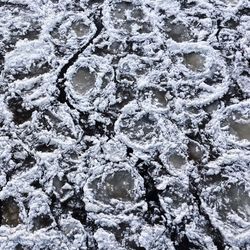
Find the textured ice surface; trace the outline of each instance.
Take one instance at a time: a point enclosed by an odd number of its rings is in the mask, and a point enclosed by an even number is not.
[[[238,116],[238,120],[236,115],[236,117],[229,119],[229,127],[230,133],[235,134],[238,139],[241,140],[245,140],[243,139],[250,141],[250,120],[248,116],[247,119],[242,119],[242,118]]]
[[[19,223],[19,209],[18,205],[13,198],[14,197],[11,197],[6,199],[2,202],[1,209],[2,219],[1,223],[4,225],[8,225],[12,227],[16,227]]]
[[[185,163],[185,158],[177,154],[172,154],[169,158],[170,163],[172,163],[174,167],[178,169],[182,167]]]
[[[249,224],[250,220],[249,207],[250,202],[249,187],[249,153],[242,155],[242,153],[237,154],[233,153],[228,155],[224,155],[216,161],[209,163],[205,171],[205,180],[206,186],[204,186],[202,193],[203,206],[211,213],[211,221],[219,227],[227,240],[235,243],[235,244],[240,246],[244,240],[244,235],[249,235]]]
[[[166,34],[172,39],[177,42],[183,42],[191,40],[192,38],[191,30],[186,26],[182,23],[178,22],[172,23],[174,22],[170,20],[168,21],[167,19],[165,26],[166,26],[165,29]]]
[[[95,190],[96,194],[95,195],[96,199],[106,202],[111,199],[116,199],[124,201],[129,201],[132,199],[131,194],[132,190],[133,192],[134,185],[133,180],[131,176],[128,172],[123,171],[119,171],[114,173],[107,176],[103,182],[100,178],[94,181],[93,182],[90,187],[94,190]]]
[[[86,26],[83,22],[79,21],[75,21],[72,25],[71,27],[75,32],[78,38],[79,37],[83,37],[83,36],[88,34],[89,30],[88,26]]]
[[[194,71],[202,71],[200,70],[204,69],[204,56],[203,58],[200,54],[196,53],[193,52],[193,53],[184,54],[184,62],[186,66],[190,69]]]
[[[45,0],[0,0],[0,249],[7,250],[67,250],[89,249],[118,250],[156,250],[217,249],[248,250],[250,246],[250,155],[250,90],[249,51],[250,3],[246,0],[185,1],[181,0],[85,0],[73,1]]]
[[[90,71],[86,68],[79,68],[76,73],[74,77],[73,78],[73,85],[76,90],[77,91],[81,94],[84,94],[89,90],[95,86],[95,77],[93,73],[89,72]]]
[[[127,134],[129,138],[133,141],[137,141],[140,142],[144,141],[148,141],[150,142],[151,140],[155,135],[156,122],[155,119],[152,115],[148,114],[144,114],[136,120],[130,118],[130,117],[122,119],[121,131],[126,134]]]

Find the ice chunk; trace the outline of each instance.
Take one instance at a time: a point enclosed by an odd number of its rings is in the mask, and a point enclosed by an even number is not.
[[[129,9],[131,11],[133,8],[133,4],[129,2],[121,1],[123,2],[117,3],[114,5],[114,11],[113,9],[112,14],[113,18],[122,20],[125,19],[126,15],[126,13]]]
[[[157,88],[151,87],[153,88],[146,88],[142,90],[142,99],[146,101],[147,102],[151,103],[153,106],[161,108],[166,107],[168,101],[167,100],[166,95],[166,91]]]
[[[137,119],[135,118],[134,120],[130,119],[133,117],[128,118],[124,118],[121,123],[121,131],[126,134],[127,134],[130,139],[134,141],[138,141],[140,142],[145,141],[150,142],[155,135],[156,123],[156,122],[153,116],[149,114],[145,114],[143,115]]]
[[[106,176],[104,180],[100,178],[99,178],[95,180],[91,183],[90,187],[94,190],[96,199],[100,200],[107,203],[112,199],[115,199],[123,201],[132,201],[133,199],[133,194],[132,196],[134,186],[134,182],[133,178],[130,173],[130,172],[123,170],[125,171],[117,171],[113,173]]]
[[[13,120],[15,123],[16,124],[21,124],[29,120],[31,120],[32,114],[34,110],[32,109],[26,109],[23,105],[23,101],[21,97],[19,96],[15,96],[17,97],[13,97],[8,100],[8,106],[13,115]]]
[[[1,202],[1,224],[5,225],[9,225],[11,227],[15,227],[20,223],[19,212],[19,207],[17,203],[14,199],[13,197],[10,197],[2,201]]]
[[[45,43],[35,40],[36,41],[31,41],[24,43],[20,43],[15,49],[7,54],[5,58],[5,62],[4,75],[6,79],[15,80],[17,79],[22,80],[25,78],[30,78],[37,77],[44,74],[49,72],[52,67],[49,61],[51,57],[50,52],[51,54],[51,48]]]
[[[205,106],[204,109],[207,113],[211,114],[217,110],[218,110],[220,106],[220,102],[219,101],[215,101]]]
[[[142,33],[148,33],[152,31],[151,23],[145,20],[144,22],[145,15],[139,5],[134,4],[130,2],[128,2],[122,1],[124,2],[116,3],[114,6],[113,10],[111,11],[111,15],[114,27],[117,29],[121,29],[127,33],[131,35],[135,32]]]
[[[204,152],[200,145],[196,142],[194,141],[190,141],[188,144],[188,150],[189,158],[195,161],[199,161],[203,158]]]
[[[82,37],[88,34],[89,32],[89,28],[88,26],[81,22],[73,22],[72,26],[71,26],[75,33],[76,33],[77,37]]]
[[[90,71],[88,68],[84,67],[80,68],[79,68],[76,73],[73,77],[73,81],[72,83],[75,90],[81,94],[85,94],[86,93],[91,89],[95,87],[95,82],[96,78],[94,73],[90,72]]]
[[[202,188],[201,196],[202,202],[202,206],[205,208],[214,224],[218,225],[218,227],[222,232],[225,239],[233,244],[239,243],[238,239],[245,230],[249,230],[250,212],[249,206],[250,202],[249,187],[248,188],[249,180],[249,155],[236,152],[238,153],[225,154],[220,157],[214,162],[210,162],[204,169],[203,179],[205,183]],[[243,242],[248,239],[242,239]]]
[[[250,141],[250,120],[237,121],[237,120],[230,119],[229,121],[230,133],[235,135],[240,139],[238,140],[243,140],[245,139],[249,141]]]
[[[237,3],[240,1],[238,0],[224,0],[222,1],[226,3],[225,4],[234,6],[238,4]]]
[[[165,31],[167,35],[168,36],[173,39],[173,40],[177,42],[181,42],[190,41],[192,38],[191,31],[187,26],[180,22],[173,23],[173,22],[171,23],[167,23],[165,27]]]
[[[49,227],[52,223],[53,221],[49,215],[45,214],[41,214],[41,215],[36,216],[38,217],[33,218],[33,230],[40,230],[38,229]]]
[[[239,185],[235,184],[231,183],[233,184],[229,184],[223,192],[222,201],[221,207],[219,207],[219,212],[222,217],[226,223],[228,219],[227,217],[228,213],[233,212],[238,213],[238,215],[247,221],[249,221],[250,219],[250,198],[247,191],[245,190],[244,186]]]
[[[185,166],[186,161],[184,157],[180,155],[176,154],[172,154],[169,158],[170,163],[172,163],[174,167],[178,169],[182,167],[184,164]]]
[[[198,71],[196,72],[202,71],[204,70],[204,66],[205,60],[204,55],[203,57],[200,53],[194,52],[190,52],[192,53],[184,54],[183,58],[184,60],[184,64],[185,64],[187,68],[191,69],[193,71]]]

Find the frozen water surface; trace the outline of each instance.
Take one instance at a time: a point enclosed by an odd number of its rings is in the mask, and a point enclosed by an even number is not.
[[[115,3],[111,11],[111,15],[113,22],[114,28],[121,32],[125,32],[127,34],[131,33],[132,34],[139,34],[148,33],[152,31],[152,27],[149,21],[147,20],[143,20],[147,18],[145,18],[147,13],[145,13],[142,9],[142,5],[139,3],[134,2],[120,1],[122,2]]]
[[[191,52],[193,53],[184,54],[183,59],[184,57],[184,64],[190,69],[194,71],[200,71],[204,70],[204,68],[205,58],[201,55],[199,53]]]
[[[169,158],[170,163],[172,163],[175,168],[180,169],[184,164],[185,166],[186,161],[184,157],[180,155],[176,154],[172,154]]]
[[[139,117],[135,120],[130,118],[130,117],[122,119],[121,124],[121,132],[127,135],[131,140],[139,143],[145,141],[143,142],[151,143],[152,139],[157,135],[157,124],[155,118],[150,114],[145,114],[140,117]]]
[[[159,89],[155,87],[151,87],[153,88],[146,88],[141,90],[142,99],[145,103],[145,105],[149,104],[149,103],[154,106],[158,108],[163,108],[167,106],[168,100],[166,91],[163,90],[165,89]]]
[[[19,209],[18,205],[14,199],[13,197],[10,197],[2,201],[1,202],[1,222],[3,225],[7,225],[11,227],[16,227],[20,222],[19,213]]]
[[[122,1],[122,2],[114,4],[113,16],[115,18],[120,19],[122,20],[126,18],[126,13],[130,12],[133,8],[133,4],[129,2]]]
[[[53,221],[51,220],[50,216],[46,215],[39,215],[39,216],[34,218],[33,221],[33,230],[38,230],[42,228],[46,228],[46,227],[50,226]]]
[[[95,77],[94,73],[90,72],[88,68],[79,68],[76,73],[73,77],[73,86],[77,92],[81,93],[79,94],[84,94],[91,89],[95,87]]]
[[[167,35],[168,36],[175,41],[179,43],[182,42],[184,42],[192,40],[192,36],[191,31],[187,26],[180,22],[166,21],[165,30],[165,31]]]
[[[204,207],[208,207],[205,209],[211,209],[211,218],[218,226],[228,240],[233,241],[241,238],[241,234],[245,232],[245,230],[249,230],[249,209],[250,199],[248,187],[249,177],[249,171],[248,167],[249,161],[249,155],[240,155],[240,156],[232,154],[233,155],[228,155],[228,159],[223,157],[217,161],[208,164],[205,178],[207,185],[202,192],[202,198],[204,202]]]
[[[79,21],[78,23],[77,21],[73,23],[71,27],[75,32],[78,37],[81,37],[87,35],[89,31],[89,27],[84,24],[84,23]]]
[[[234,6],[235,4],[236,6],[239,1],[240,0],[223,0],[226,4]]]
[[[117,199],[123,201],[132,201],[133,199],[132,195],[134,187],[134,182],[132,177],[130,173],[126,171],[120,171],[114,173],[107,176],[103,182],[101,178],[96,180],[91,184],[91,188],[95,189],[96,194],[96,198],[105,202],[109,202],[112,199]]]
[[[193,161],[198,161],[202,159],[204,152],[201,147],[198,143],[194,141],[190,141],[188,144],[188,152],[190,159],[195,160]]]
[[[155,0],[76,0],[68,1],[46,0],[0,1],[0,249],[6,250],[21,249],[39,250],[46,249],[64,250],[93,249],[187,250],[192,249],[217,250],[249,250],[250,242],[249,149],[250,145],[249,60],[249,1],[243,0],[187,1]]]
[[[248,120],[240,119],[242,120],[236,120],[230,119],[229,122],[230,131],[231,133],[236,135],[239,139],[239,140],[243,140],[245,139],[249,141],[250,141],[250,122],[249,118]]]

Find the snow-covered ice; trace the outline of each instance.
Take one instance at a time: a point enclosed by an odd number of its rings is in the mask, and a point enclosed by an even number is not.
[[[30,250],[51,249],[55,250],[126,249],[150,250],[221,249],[250,250],[250,48],[250,0],[59,0],[0,0],[0,250]]]

